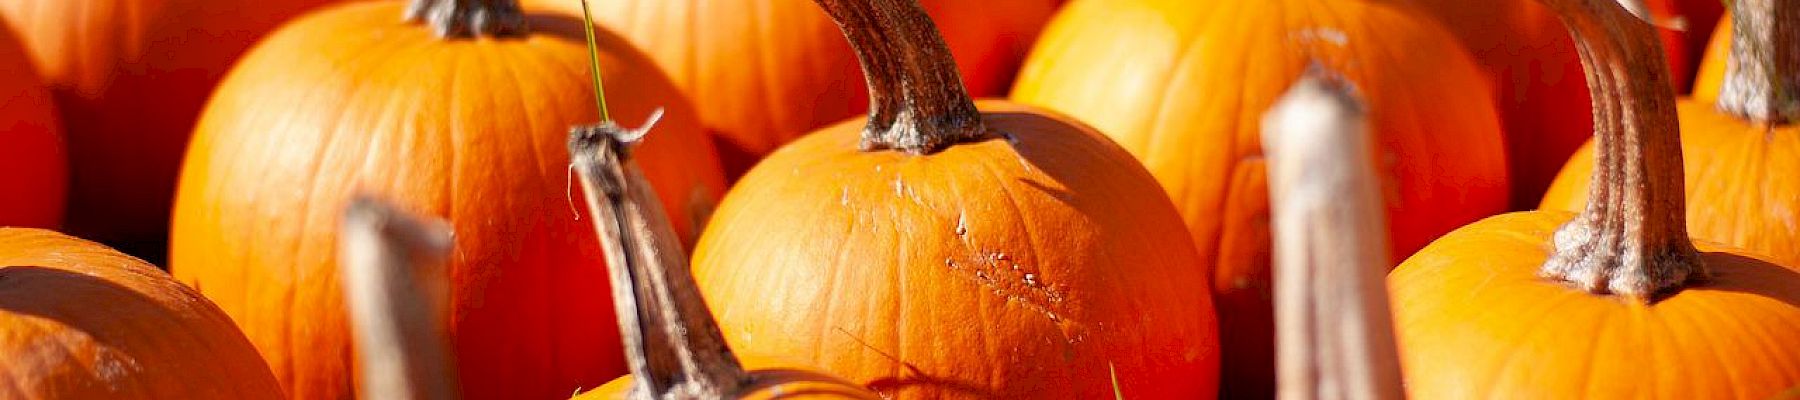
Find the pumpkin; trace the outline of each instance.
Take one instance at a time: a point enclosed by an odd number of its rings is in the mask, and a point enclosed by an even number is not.
[[[0,13],[19,33],[59,108],[66,129],[69,183],[66,231],[111,245],[129,253],[155,260],[164,259],[175,181],[188,137],[208,95],[234,61],[263,35],[290,17],[331,0],[270,0],[250,2],[238,0],[11,0],[0,2]]]
[[[55,228],[61,225],[67,186],[67,163],[61,127],[51,99],[26,57],[25,50],[5,22],[0,20],[0,71],[6,72],[0,79],[0,114],[0,226]]]
[[[1051,112],[1003,101],[972,102],[960,84],[954,62],[923,10],[913,0],[820,0],[863,60],[874,106],[866,120],[847,121],[815,132],[778,150],[742,178],[726,196],[695,249],[693,268],[701,291],[716,312],[727,343],[744,354],[792,357],[810,367],[864,385],[889,398],[987,397],[1004,398],[1098,398],[1114,396],[1113,373],[1126,398],[1210,398],[1216,391],[1218,343],[1204,272],[1176,212],[1150,176],[1130,155],[1086,126]]]
[[[520,13],[509,1],[419,0],[410,5],[432,21],[424,25],[401,21],[406,4],[392,1],[352,3],[324,10],[287,25],[250,52],[223,82],[197,127],[178,191],[172,244],[173,274],[219,303],[262,351],[293,398],[344,398],[352,395],[352,348],[334,263],[333,223],[353,192],[364,191],[420,213],[447,217],[460,244],[451,263],[451,334],[463,393],[473,398],[552,398],[597,385],[624,372],[607,298],[591,295],[606,291],[600,251],[572,210],[566,154],[561,145],[565,126],[595,120],[595,97],[582,89],[590,78],[581,21],[566,16]],[[614,83],[613,112],[624,118],[642,118],[665,107],[664,134],[641,150],[646,172],[655,180],[679,233],[692,236],[723,188],[717,161],[691,106],[649,59],[612,33],[598,34],[601,75]]]
[[[809,132],[865,111],[868,103],[853,51],[838,39],[832,21],[807,0],[712,1],[696,0],[612,0],[594,2],[591,16],[644,48],[697,104],[703,121],[714,134],[729,176],[738,177],[774,149]],[[1044,23],[1063,0],[922,0],[954,53],[960,56],[958,61],[969,89],[977,96],[1000,96],[1009,88],[1015,71]],[[568,0],[525,0],[526,7],[580,14],[579,3]]]
[[[26,228],[0,228],[0,399],[145,399],[168,398],[197,399],[284,399],[274,376],[249,342],[220,309],[155,266],[95,243],[46,230]]]
[[[1653,28],[1611,0],[1545,0],[1565,19],[1581,49],[1595,100],[1597,149],[1589,201],[1578,215],[1559,211],[1522,212],[1493,217],[1457,230],[1415,254],[1391,273],[1388,279],[1408,396],[1415,398],[1655,398],[1764,399],[1800,384],[1800,348],[1786,344],[1800,340],[1800,271],[1741,251],[1690,239],[1684,227],[1683,158],[1677,132],[1676,100]]]
[[[1703,103],[1716,103],[1730,65],[1729,54],[1732,50],[1732,43],[1734,32],[1732,28],[1732,22],[1730,18],[1724,18],[1718,22],[1705,51],[1706,57],[1702,58],[1700,62],[1691,95],[1693,101]]]
[[[1800,217],[1795,212],[1800,204],[1800,144],[1800,50],[1800,20],[1800,3],[1744,1],[1734,4],[1738,24],[1721,24],[1721,32],[1732,34],[1732,25],[1747,26],[1742,22],[1750,20],[1760,29],[1735,33],[1739,49],[1728,45],[1714,47],[1729,53],[1730,62],[1708,62],[1714,67],[1727,63],[1716,84],[1703,83],[1695,98],[1678,101],[1683,154],[1687,160],[1685,173],[1688,229],[1697,237],[1747,249],[1791,265],[1800,265]],[[1587,184],[1594,152],[1590,145],[1574,158],[1542,202],[1545,209],[1575,210],[1587,199],[1578,188]],[[1701,92],[1713,93],[1712,102],[1698,99]],[[1713,58],[1727,58],[1726,53]]]
[[[1659,21],[1659,37],[1665,46],[1667,62],[1673,73],[1673,82],[1679,93],[1686,93],[1696,88],[1695,71],[1704,61],[1703,57],[1716,24],[1724,11],[1722,0],[1629,0],[1624,4],[1641,7],[1647,11],[1649,16]]]
[[[1271,397],[1274,377],[1265,166],[1256,137],[1258,116],[1312,63],[1338,71],[1366,92],[1386,206],[1390,213],[1390,253],[1400,258],[1457,226],[1505,210],[1509,191],[1504,147],[1492,98],[1479,69],[1453,37],[1429,17],[1405,6],[1364,0],[1304,0],[1273,2],[1228,2],[1164,0],[1076,0],[1054,20],[1025,66],[1012,99],[1063,112],[1093,125],[1129,150],[1154,173],[1181,213],[1212,281],[1221,319],[1226,397]]]
[[[726,399],[825,398],[846,399],[877,399],[874,393],[843,380],[821,373],[797,369],[745,370],[723,338],[689,271],[689,264],[655,195],[630,151],[651,127],[629,130],[607,120],[600,125],[574,129],[569,142],[570,157],[580,177],[592,223],[606,253],[613,299],[626,355],[632,374],[580,395],[576,399],[660,399],[683,398]]]

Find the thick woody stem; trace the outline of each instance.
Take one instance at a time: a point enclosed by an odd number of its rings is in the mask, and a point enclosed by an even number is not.
[[[648,181],[630,157],[630,149],[654,123],[654,119],[643,128],[630,131],[608,121],[598,126],[575,128],[568,143],[570,155],[582,185],[593,224],[605,254],[627,359],[635,380],[632,398],[720,398],[736,393],[751,380],[727,346],[690,273],[687,258]]]
[[[1289,400],[1330,399],[1398,399],[1403,397],[1396,348],[1386,293],[1387,247],[1380,183],[1374,171],[1364,109],[1345,84],[1313,68],[1263,117],[1264,150],[1268,156],[1275,257],[1274,270],[1278,360],[1278,398]]]
[[[447,340],[449,291],[447,263],[452,240],[449,228],[442,221],[417,219],[372,199],[358,198],[348,207],[342,222],[340,240],[340,273],[355,335],[361,371],[361,397],[375,399],[452,399],[457,397],[457,383],[454,365]]]
[[[1731,50],[1727,62],[1727,69],[1717,106],[1723,111],[1746,119],[1774,124],[1784,124],[1800,121],[1800,0],[1735,0],[1731,2],[1733,23]]]
[[[441,38],[462,38],[482,36],[497,37],[519,36],[527,32],[527,25],[523,14],[516,0],[411,0],[404,16],[407,21],[427,23]]]
[[[1596,156],[1589,202],[1583,212],[1554,233],[1553,252],[1540,271],[1544,277],[1561,280],[1593,293],[1613,293],[1648,302],[1657,294],[1683,286],[1688,280],[1705,277],[1705,269],[1685,230],[1684,182],[1673,89],[1668,85],[1670,74],[1663,64],[1662,48],[1652,27],[1611,0],[1541,0],[1559,13],[1574,37],[1592,91],[1596,144]]]
[[[915,154],[930,154],[957,143],[979,140],[990,136],[981,119],[981,115],[963,86],[954,59],[932,21],[916,0],[815,0],[838,24],[858,56],[864,71],[870,98],[870,110],[860,146],[865,150],[897,150]]]

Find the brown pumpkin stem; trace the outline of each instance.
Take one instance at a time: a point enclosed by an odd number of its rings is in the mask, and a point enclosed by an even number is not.
[[[1800,0],[1736,0],[1731,3],[1733,23],[1732,40],[1727,69],[1717,106],[1723,111],[1749,120],[1774,124],[1784,124],[1800,121]]]
[[[450,231],[442,221],[417,219],[371,198],[357,198],[347,208],[340,230],[340,273],[354,331],[362,376],[361,397],[375,399],[453,399],[458,395],[454,364],[447,340],[449,287],[446,266],[452,241]]]
[[[1291,88],[1263,118],[1263,146],[1268,157],[1274,251],[1275,304],[1277,332],[1279,398],[1291,400],[1329,398],[1396,399],[1403,397],[1385,283],[1388,255],[1380,183],[1374,170],[1364,108],[1347,85],[1316,66]]]
[[[412,0],[405,12],[405,19],[410,22],[422,22],[428,24],[441,38],[463,38],[480,36],[499,37],[519,36],[527,32],[527,24],[517,0]]]
[[[1539,272],[1545,277],[1563,280],[1590,292],[1618,294],[1648,302],[1653,296],[1705,275],[1705,269],[1685,230],[1684,182],[1673,91],[1660,44],[1651,25],[1631,14],[1613,0],[1541,0],[1560,14],[1577,44],[1592,95],[1595,122],[1596,154],[1589,200],[1583,212],[1557,230],[1553,239],[1554,250]]]
[[[866,151],[893,149],[914,154],[930,154],[957,143],[979,140],[990,137],[978,110],[964,88],[954,59],[934,24],[916,0],[815,0],[838,24],[858,56],[865,74],[870,100],[868,121],[863,132],[861,146]]]
[[[629,131],[609,121],[597,126],[574,128],[568,146],[585,194],[588,209],[604,251],[627,359],[635,380],[632,398],[720,398],[736,393],[749,382],[749,377],[726,344],[689,271],[688,260],[649,183],[631,158],[630,151],[656,121],[655,117],[643,128]]]

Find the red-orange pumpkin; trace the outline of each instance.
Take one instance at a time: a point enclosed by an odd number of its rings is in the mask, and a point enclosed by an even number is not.
[[[56,228],[61,224],[67,187],[67,167],[62,130],[51,99],[28,60],[25,50],[4,21],[0,21],[0,226]]]
[[[451,262],[452,308],[451,333],[464,393],[471,398],[555,398],[598,385],[624,372],[599,249],[572,207],[564,141],[568,127],[597,120],[581,21],[565,15],[533,14],[522,16],[504,0],[414,2],[434,11],[432,27],[402,21],[404,3],[392,1],[353,3],[315,13],[278,30],[242,60],[220,87],[199,124],[184,169],[176,205],[172,257],[174,274],[219,303],[259,347],[294,398],[342,398],[353,394],[351,344],[335,272],[335,222],[352,194],[360,190],[451,221],[459,244]],[[597,46],[614,116],[637,122],[659,107],[667,109],[658,133],[638,154],[680,233],[691,237],[723,188],[715,156],[692,107],[647,57],[603,29]],[[490,26],[467,26],[469,12],[493,13]],[[434,30],[463,34],[442,39]]]
[[[330,0],[0,0],[0,15],[17,28],[55,99],[67,131],[70,182],[67,223],[68,231],[152,260],[163,260],[176,175],[187,140],[201,109],[215,85],[241,53],[283,21]]]
[[[729,174],[737,177],[774,149],[810,131],[865,111],[867,100],[854,53],[841,41],[831,20],[808,0],[608,0],[592,2],[592,17],[646,49],[698,105],[704,122],[716,137]],[[975,96],[1000,96],[1010,87],[1014,72],[1044,23],[1063,0],[921,0],[957,57],[966,84]],[[524,0],[527,6],[580,14],[580,4],[572,0]]]

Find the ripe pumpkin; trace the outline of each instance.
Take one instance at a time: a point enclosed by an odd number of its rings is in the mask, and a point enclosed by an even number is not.
[[[1687,227],[1695,236],[1754,251],[1789,265],[1800,265],[1800,209],[1800,142],[1800,51],[1776,51],[1780,49],[1800,49],[1800,4],[1775,1],[1758,2],[1747,0],[1735,3],[1737,19],[1751,18],[1765,30],[1745,32],[1736,41],[1751,45],[1737,52],[1729,44],[1714,47],[1727,54],[1716,54],[1714,59],[1729,58],[1734,62],[1709,61],[1709,68],[1723,69],[1715,85],[1703,82],[1701,92],[1713,93],[1713,100],[1685,99],[1678,102],[1683,154],[1687,160],[1685,173],[1688,207]],[[1578,188],[1587,184],[1594,152],[1591,145],[1575,156],[1543,201],[1545,209],[1575,210],[1587,199]],[[1735,94],[1721,94],[1717,89],[1736,84]],[[1733,24],[1721,24],[1721,31],[1730,36]],[[1769,74],[1744,68],[1751,63]]]
[[[175,180],[190,132],[209,94],[234,61],[263,35],[287,19],[331,0],[0,0],[0,15],[17,29],[56,102],[66,128],[70,180],[67,231],[152,260],[164,259]]]
[[[54,229],[61,225],[67,186],[67,164],[63,134],[52,100],[27,59],[25,50],[4,21],[0,21],[0,73],[0,115],[0,226],[38,227]]]
[[[1273,333],[1269,283],[1268,200],[1256,118],[1312,63],[1336,70],[1365,92],[1379,153],[1375,158],[1390,219],[1390,253],[1400,258],[1456,227],[1506,209],[1509,191],[1504,147],[1494,106],[1479,69],[1451,35],[1430,18],[1404,6],[1365,0],[1296,0],[1269,2],[1160,0],[1078,0],[1070,3],[1050,26],[1022,72],[1013,100],[1061,111],[1094,125],[1142,160],[1174,200],[1210,273],[1221,319],[1226,397],[1267,398],[1273,389]]]
[[[792,357],[810,367],[862,384],[887,397],[1104,398],[1114,395],[1113,371],[1126,398],[1210,398],[1216,391],[1218,343],[1204,272],[1179,218],[1150,175],[1124,151],[1084,125],[1039,109],[1002,101],[972,102],[959,83],[952,59],[921,8],[912,0],[819,0],[861,56],[875,106],[866,120],[852,120],[821,130],[781,148],[743,177],[726,197],[695,250],[694,274],[731,347],[747,354]]]
[[[199,125],[185,165],[176,204],[172,256],[174,274],[219,303],[259,347],[294,398],[342,398],[352,396],[352,348],[335,273],[333,223],[353,192],[365,191],[415,211],[449,218],[461,244],[452,263],[452,336],[464,393],[473,398],[552,398],[597,385],[624,372],[607,299],[592,294],[606,291],[600,251],[572,210],[562,140],[566,126],[596,120],[595,98],[584,89],[590,77],[581,21],[564,16],[520,13],[507,1],[420,0],[411,4],[433,18],[429,27],[401,21],[404,3],[390,1],[347,4],[312,14],[277,31],[248,55],[221,85]],[[640,150],[647,173],[657,182],[679,233],[692,235],[723,188],[717,161],[692,108],[649,59],[615,35],[601,31],[598,45],[604,77],[614,84],[613,112],[625,118],[643,118],[659,107],[668,109],[663,134]],[[469,14],[491,15],[486,26],[470,26]]]
[[[1682,155],[1678,137],[1675,98],[1653,28],[1610,0],[1545,0],[1567,20],[1581,48],[1596,104],[1596,138],[1603,153],[1595,162],[1591,200],[1578,215],[1560,211],[1525,212],[1493,217],[1453,232],[1411,257],[1388,276],[1408,393],[1412,398],[1652,398],[1763,399],[1800,384],[1800,347],[1786,345],[1800,340],[1800,271],[1726,247],[1690,241],[1683,223]]]
[[[269,368],[221,310],[187,286],[181,285],[155,266],[95,243],[41,229],[0,228],[0,398],[17,399],[181,398],[186,399],[284,399]]]
[[[868,103],[853,51],[838,38],[832,21],[807,0],[710,1],[696,0],[611,0],[593,2],[592,17],[646,49],[700,108],[702,120],[714,134],[729,176],[739,176],[774,149],[808,132],[864,112]],[[1063,0],[921,0],[951,46],[970,91],[977,96],[1000,96],[1010,87],[1015,71],[1042,26]],[[579,3],[568,0],[524,0],[528,8],[540,8],[580,15]]]
[[[774,369],[746,371],[720,335],[720,329],[699,293],[685,257],[647,179],[632,158],[631,149],[650,127],[630,131],[608,121],[599,126],[574,129],[569,142],[570,157],[581,179],[593,225],[607,256],[613,298],[631,374],[580,395],[576,399],[669,399],[673,398],[746,399],[803,398],[877,399],[874,393],[836,377],[799,369]]]
[[[1706,57],[1702,58],[1697,73],[1691,96],[1694,102],[1705,103],[1715,103],[1722,88],[1729,65],[1729,54],[1732,50],[1732,41],[1734,33],[1731,20],[1728,16],[1717,22],[1716,29],[1706,47]]]

